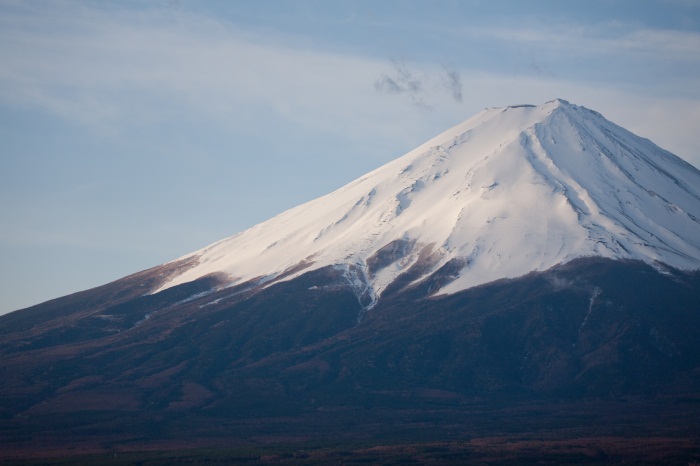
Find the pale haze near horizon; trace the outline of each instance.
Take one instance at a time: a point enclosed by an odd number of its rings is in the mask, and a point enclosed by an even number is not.
[[[242,230],[294,206],[327,193],[401,155],[485,107],[541,103],[559,97],[600,112],[606,117],[700,167],[700,3],[688,1],[382,1],[328,1],[192,2],[185,1],[65,2],[0,1],[0,255],[0,314],[89,288],[173,259]]]

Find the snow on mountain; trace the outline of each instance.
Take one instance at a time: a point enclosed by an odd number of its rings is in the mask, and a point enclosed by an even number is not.
[[[197,259],[197,264],[171,279],[160,290],[211,274],[223,274],[227,285],[258,279],[261,284],[294,278],[307,271],[330,265],[343,269],[360,294],[368,297],[370,306],[397,277],[412,267],[412,279],[417,282],[442,268],[451,270],[450,278],[435,294],[452,293],[501,278],[516,277],[585,256],[637,259],[687,270],[700,269],[700,171],[672,154],[610,122],[594,111],[558,99],[537,107],[529,105],[486,109],[410,152],[331,193],[290,210],[238,234],[184,257]]]

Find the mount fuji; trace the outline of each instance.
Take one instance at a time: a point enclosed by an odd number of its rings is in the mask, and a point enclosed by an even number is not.
[[[169,451],[162,464],[183,461],[204,447],[224,463],[322,464],[374,460],[390,464],[414,461],[442,464],[480,464],[544,462],[567,464],[622,462],[683,463],[700,459],[700,201],[700,170],[584,107],[556,99],[545,104],[486,109],[403,156],[328,194],[292,209],[240,233],[175,260],[104,285],[0,316],[0,461],[72,454],[80,464],[104,464],[108,452]]]
[[[298,277],[301,273],[331,265],[344,269],[373,306],[383,291],[409,270],[415,284],[442,269],[449,268],[451,276],[432,293],[452,293],[502,278],[513,278],[587,256],[639,260],[661,267],[665,265],[687,270],[700,269],[700,172],[682,160],[610,122],[596,112],[557,99],[538,107],[529,105],[487,109],[392,162],[331,193],[293,209],[255,227],[182,258],[192,265],[167,281],[157,291],[209,275],[219,275],[223,286],[254,280],[269,284]]]

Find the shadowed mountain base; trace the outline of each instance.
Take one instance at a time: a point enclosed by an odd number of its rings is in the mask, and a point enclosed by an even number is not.
[[[640,262],[583,259],[546,271],[488,284],[449,296],[427,297],[431,279],[393,293],[365,312],[342,270],[328,267],[265,288],[253,282],[219,290],[215,276],[149,295],[139,293],[142,284],[168,275],[159,268],[94,289],[0,317],[0,459],[55,458],[84,453],[98,453],[79,462],[102,462],[107,454],[131,452],[121,464],[163,464],[190,456],[212,464],[248,457],[250,463],[315,464],[377,460],[389,464],[411,458],[419,462],[493,464],[550,458],[549,462],[601,464],[633,459],[655,464],[700,461],[700,275],[669,270],[662,273]]]

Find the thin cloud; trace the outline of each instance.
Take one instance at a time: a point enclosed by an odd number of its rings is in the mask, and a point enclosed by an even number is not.
[[[563,52],[570,56],[578,56],[582,54],[590,54],[606,56],[615,55],[622,56],[631,52],[657,59],[677,59],[693,62],[700,62],[700,32],[688,31],[642,28],[619,22],[611,22],[587,27],[575,24],[540,24],[536,26],[506,25],[494,25],[453,32],[453,34],[476,40],[490,40],[511,44],[537,46],[541,52]]]
[[[272,112],[282,117],[327,128],[356,126],[337,122],[353,117],[346,111],[372,95],[363,83],[370,82],[380,69],[380,63],[369,59],[288,47],[271,37],[259,37],[222,24],[215,19],[191,13],[168,14],[162,10],[103,12],[71,3],[44,10],[18,7],[0,16],[0,100],[13,105],[33,107],[98,131],[109,133],[168,120],[176,117],[206,119],[216,124],[233,125],[251,118],[250,107],[259,112]]]
[[[256,128],[271,115],[314,133],[341,134],[344,138],[370,141],[432,133],[484,107],[523,101],[536,103],[559,96],[575,101],[585,87],[571,71],[584,68],[577,61],[600,55],[608,68],[631,54],[649,54],[650,61],[636,59],[634,63],[659,73],[653,58],[700,63],[700,35],[693,32],[632,29],[623,25],[588,28],[574,25],[533,27],[467,28],[450,33],[465,44],[465,50],[479,50],[482,43],[529,44],[539,60],[519,65],[531,71],[524,76],[512,72],[524,55],[476,65],[471,55],[460,67],[394,60],[387,62],[369,58],[289,46],[284,37],[267,34],[262,37],[211,17],[177,9],[97,10],[81,3],[34,4],[19,2],[3,9],[0,19],[0,100],[10,108],[32,107],[102,132],[114,133],[176,118],[202,121],[227,128]],[[646,94],[674,95],[680,89],[696,93],[697,73],[689,72],[672,77],[683,85],[669,86],[669,79],[641,81]],[[631,87],[608,81],[608,87],[620,94]],[[406,108],[440,109],[440,119],[435,118],[436,112],[406,112]],[[561,63],[562,56],[575,63],[567,70]],[[613,79],[628,79],[628,74],[618,72]],[[547,66],[557,62],[557,77]],[[680,137],[695,141],[693,131]],[[600,90],[599,81],[589,85]]]
[[[452,96],[456,102],[461,103],[463,98],[462,89],[461,76],[456,70],[445,67],[444,71],[444,75],[446,79],[446,86],[451,92]]]
[[[428,75],[420,75],[409,69],[405,63],[396,61],[392,61],[392,69],[388,72],[383,74],[375,81],[374,86],[377,91],[390,94],[402,94],[408,97],[413,105],[423,108],[431,108],[426,103],[424,99],[426,95],[426,84],[429,80]]]
[[[392,60],[390,71],[381,74],[374,82],[374,87],[379,93],[404,95],[413,105],[423,109],[432,109],[441,98],[440,94],[448,94],[454,102],[461,103],[463,99],[461,76],[456,70],[444,66],[442,70],[425,71],[410,67],[406,63]]]

